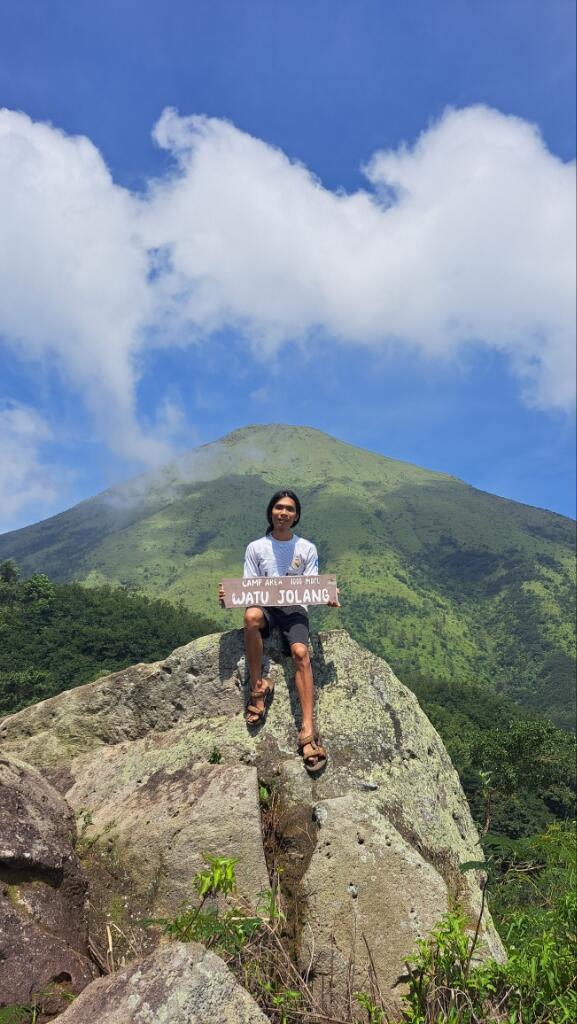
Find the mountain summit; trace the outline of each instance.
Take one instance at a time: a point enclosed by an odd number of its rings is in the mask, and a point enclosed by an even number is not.
[[[359,449],[314,429],[275,424],[242,428],[213,443],[196,448],[165,467],[122,484],[45,521],[0,537],[0,559],[15,558],[24,572],[45,572],[55,580],[80,580],[90,584],[107,582],[182,601],[201,612],[222,616],[223,627],[238,623],[238,613],[218,612],[215,588],[222,577],[239,575],[245,544],[264,532],[266,503],[277,486],[294,487],[304,503],[299,533],[317,542],[322,570],[338,573],[342,606],[339,611],[313,610],[313,625],[343,626],[408,678],[414,673],[483,681],[531,707],[548,712],[560,725],[572,723],[574,664],[574,521],[479,491],[457,479]]]

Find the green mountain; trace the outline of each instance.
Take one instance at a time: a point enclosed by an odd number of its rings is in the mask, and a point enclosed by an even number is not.
[[[370,453],[309,428],[273,425],[245,427],[214,443],[197,448],[165,468],[109,490],[43,522],[0,536],[0,561],[14,557],[24,574],[46,572],[53,580],[117,584],[184,604],[211,618],[219,616],[224,628],[240,622],[240,612],[223,612],[216,608],[216,588],[221,577],[240,575],[245,544],[265,531],[264,511],[271,493],[279,486],[293,487],[302,499],[304,512],[298,531],[318,544],[322,570],[338,574],[342,606],[340,611],[312,610],[314,627],[345,625],[358,640],[386,658],[405,681],[416,675],[482,683],[533,709],[544,711],[559,725],[573,727],[575,656],[575,523],[567,518],[478,491],[458,479]]]

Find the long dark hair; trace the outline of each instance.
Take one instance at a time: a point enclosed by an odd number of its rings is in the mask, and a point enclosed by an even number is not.
[[[271,533],[273,529],[272,516],[272,509],[280,498],[287,497],[294,501],[297,513],[293,526],[297,525],[300,519],[301,511],[301,506],[299,498],[292,490],[286,489],[281,489],[274,494],[270,500],[267,507],[267,517],[269,525],[266,532],[267,535]]]

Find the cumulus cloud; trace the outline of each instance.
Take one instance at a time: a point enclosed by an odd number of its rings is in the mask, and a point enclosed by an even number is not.
[[[140,202],[124,189],[115,185],[98,150],[86,137],[71,138],[50,125],[36,123],[24,114],[5,110],[0,112],[0,333],[23,357],[53,359],[67,381],[82,394],[106,440],[121,454],[154,459],[167,455],[163,445],[157,452],[155,442],[142,436],[134,416],[134,398],[137,373],[135,360],[142,342],[141,330],[150,318],[153,300],[148,283],[148,256],[136,232]]]
[[[101,435],[116,453],[156,464],[168,456],[170,431],[182,429],[180,414],[161,393],[156,411],[144,418],[137,413],[137,389],[146,348],[202,342],[223,325],[236,329],[263,357],[296,339],[312,347],[319,336],[344,345],[380,349],[393,343],[432,358],[452,358],[467,344],[485,345],[506,354],[519,377],[526,400],[546,409],[571,408],[575,398],[574,352],[575,212],[574,167],[551,155],[534,126],[481,106],[448,112],[411,146],[375,153],[365,169],[367,188],[352,194],[328,191],[303,165],[222,120],[164,112],[154,130],[154,139],[174,157],[173,169],[137,196],[115,183],[96,147],[85,137],[69,137],[56,128],[11,111],[0,111],[0,336],[25,358],[49,360],[86,401]]]
[[[15,516],[30,505],[36,509],[49,504],[55,498],[57,490],[56,483],[40,456],[41,446],[50,440],[51,432],[47,423],[32,408],[16,402],[6,401],[0,404],[0,532],[10,529]]]
[[[178,173],[152,190],[148,224],[151,239],[169,253],[172,271],[167,278],[183,314],[203,332],[231,322],[250,335],[256,347],[271,350],[294,338],[313,337],[320,331],[345,343],[378,347],[392,340],[417,348],[428,356],[445,358],[467,343],[482,343],[508,354],[530,400],[546,408],[571,406],[575,396],[574,354],[575,196],[574,168],[550,154],[534,126],[483,107],[448,112],[412,146],[375,154],[365,170],[371,191],[343,194],[330,192],[303,166],[290,161],[284,154],[223,121],[164,112],[153,133],[158,144],[176,155]]]

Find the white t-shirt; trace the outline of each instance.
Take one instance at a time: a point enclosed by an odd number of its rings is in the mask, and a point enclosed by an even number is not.
[[[293,533],[291,540],[287,541],[279,541],[268,535],[252,542],[248,546],[245,553],[243,578],[258,576],[268,577],[275,576],[296,575],[315,576],[319,574],[318,555],[315,545]]]

